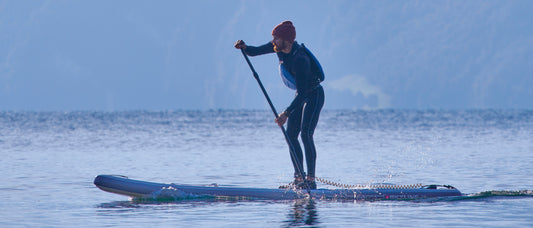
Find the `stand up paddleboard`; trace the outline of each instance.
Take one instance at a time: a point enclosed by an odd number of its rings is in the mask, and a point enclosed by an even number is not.
[[[227,197],[234,198],[284,200],[296,199],[309,197],[307,190],[289,189],[245,188],[233,187],[220,187],[215,185],[207,186],[200,186],[177,184],[169,184],[149,182],[130,179],[124,176],[106,175],[100,175],[95,178],[94,183],[97,187],[105,191],[135,198],[158,198],[163,192],[167,196],[169,192],[175,195],[184,197],[197,196]],[[383,200],[414,199],[458,196],[462,195],[460,191],[451,186],[435,185],[418,185],[408,186],[386,185],[376,185],[363,188],[345,189],[318,189],[310,191],[310,197],[317,199],[358,200]]]

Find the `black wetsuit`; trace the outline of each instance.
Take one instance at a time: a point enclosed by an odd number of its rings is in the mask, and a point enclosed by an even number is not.
[[[311,67],[311,61],[314,61],[302,50],[298,50],[302,47],[295,41],[293,44],[291,52],[287,54],[282,52],[277,52],[278,59],[284,66],[294,77],[296,86],[296,96],[285,111],[289,116],[287,124],[287,133],[292,145],[293,145],[295,154],[300,162],[300,167],[303,167],[303,154],[302,149],[298,141],[298,136],[300,133],[305,149],[305,153],[307,168],[307,176],[315,177],[316,155],[316,150],[313,138],[314,131],[317,125],[320,113],[324,103],[324,92],[319,80],[313,73]],[[248,45],[245,51],[247,55],[253,56],[271,53],[275,53],[273,44],[270,42],[264,45],[256,47]],[[291,157],[295,170],[295,178],[300,176],[295,160]]]

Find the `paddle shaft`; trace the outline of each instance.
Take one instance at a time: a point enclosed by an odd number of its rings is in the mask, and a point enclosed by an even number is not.
[[[241,51],[249,66],[252,72],[254,77],[258,83],[263,93],[269,104],[272,111],[276,118],[280,117],[279,116],[269,96],[260,79],[258,74],[255,70],[251,62],[245,52],[242,48]],[[296,162],[297,171],[305,181],[305,174],[303,170],[303,168],[298,158],[295,153],[294,147],[290,140],[286,131],[284,127],[280,125],[280,128],[283,133],[289,148],[292,159]],[[310,195],[310,188],[308,184],[307,185],[307,190]]]

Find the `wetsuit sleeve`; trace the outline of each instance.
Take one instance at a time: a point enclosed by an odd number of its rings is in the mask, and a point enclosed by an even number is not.
[[[284,112],[291,113],[296,107],[300,107],[304,101],[307,94],[305,94],[311,90],[309,82],[306,78],[311,75],[309,58],[300,57],[295,59],[293,67],[294,67],[294,75],[296,83],[297,90],[297,94],[293,100],[290,105]]]
[[[244,48],[245,53],[249,56],[254,56],[266,54],[271,53],[275,53],[274,49],[274,45],[270,42],[268,43],[257,47],[253,46],[246,46],[245,50]]]

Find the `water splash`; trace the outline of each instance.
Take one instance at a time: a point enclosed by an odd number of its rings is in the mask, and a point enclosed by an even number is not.
[[[493,191],[488,191],[472,194],[466,196],[472,199],[488,198],[497,197],[533,197],[533,190],[521,190],[515,191],[495,190],[491,190]]]
[[[493,199],[511,199],[526,198],[533,197],[533,190],[493,190],[489,191],[485,191],[479,193],[465,194],[461,196],[445,197],[436,198],[418,199],[412,200],[418,202],[431,202],[429,203],[438,202],[464,201],[485,201]]]

